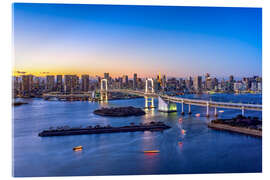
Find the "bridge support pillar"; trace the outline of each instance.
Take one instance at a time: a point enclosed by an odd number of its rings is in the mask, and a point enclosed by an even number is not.
[[[242,106],[242,116],[244,116],[244,106]]]
[[[184,109],[184,101],[182,99],[182,110],[181,114],[184,115],[185,114]]]
[[[148,99],[149,98],[145,97],[145,108],[148,108]]]
[[[154,108],[154,98],[151,98],[151,108]]]
[[[209,117],[209,102],[207,102],[206,117]]]
[[[217,109],[215,106],[215,111],[214,115],[217,117],[218,116]]]
[[[191,104],[189,104],[189,110],[188,114],[192,114],[191,109]]]

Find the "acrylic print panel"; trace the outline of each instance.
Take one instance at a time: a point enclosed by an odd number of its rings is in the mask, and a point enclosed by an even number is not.
[[[42,176],[74,176],[119,175],[171,174],[206,173],[249,173],[262,171],[262,54],[262,8],[189,7],[167,6],[80,5],[74,4],[47,4],[13,3],[14,33],[13,102],[14,152],[13,157],[13,175],[17,177]]]

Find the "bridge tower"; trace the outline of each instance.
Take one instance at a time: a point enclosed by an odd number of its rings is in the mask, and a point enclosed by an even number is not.
[[[152,96],[151,98],[146,96],[144,97],[145,99],[145,109],[150,109],[155,108],[154,103],[154,99]],[[150,105],[149,107],[149,103],[151,103]]]
[[[107,94],[108,88],[108,80],[107,79],[103,79],[101,80],[100,91],[100,99],[103,103],[103,101],[107,102],[108,100],[108,92]],[[105,87],[104,89],[104,85],[105,83]]]
[[[108,89],[108,80],[106,79],[102,79],[101,82],[100,91],[105,91],[109,90]],[[105,84],[105,90],[104,89],[104,82]]]
[[[149,81],[151,84],[151,92],[149,93],[154,93],[154,82],[152,78],[146,78],[145,91],[146,95],[147,94],[149,89],[148,85],[149,87]]]

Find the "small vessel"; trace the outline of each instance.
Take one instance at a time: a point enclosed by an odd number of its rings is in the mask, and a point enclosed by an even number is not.
[[[181,132],[184,136],[186,132],[184,129],[183,130],[182,128]]]
[[[200,117],[200,114],[198,113],[194,115],[197,117]]]
[[[142,152],[146,153],[159,153],[161,151],[157,150],[147,150]]]
[[[73,151],[80,151],[84,148],[81,146],[77,146],[73,148]]]
[[[223,113],[224,111],[223,110],[219,110],[219,113]]]

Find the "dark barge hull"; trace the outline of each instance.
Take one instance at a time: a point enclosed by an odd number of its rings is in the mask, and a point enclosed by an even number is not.
[[[38,134],[38,135],[42,137],[51,136],[60,136],[75,135],[92,134],[111,133],[127,132],[146,131],[162,131],[166,129],[169,129],[170,127],[166,125],[153,125],[148,126],[133,126],[119,127],[103,128],[95,128],[89,129],[85,128],[79,129],[59,130],[50,130],[44,131]]]

